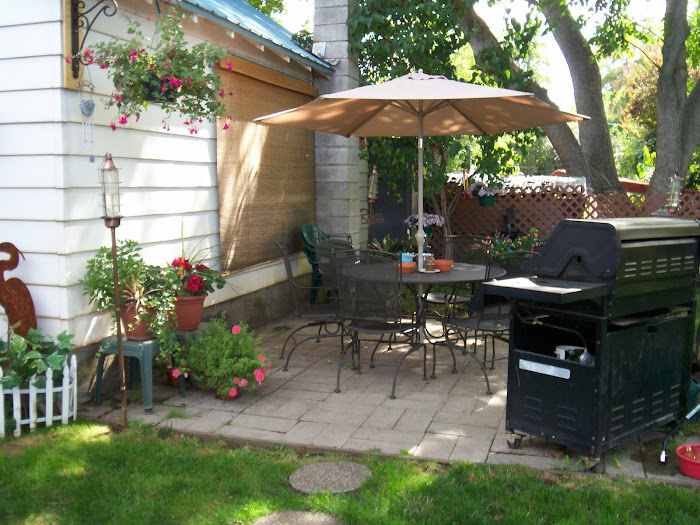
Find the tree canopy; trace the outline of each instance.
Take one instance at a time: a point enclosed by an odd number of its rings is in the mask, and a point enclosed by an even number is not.
[[[621,192],[608,118],[604,101],[600,64],[607,58],[624,56],[645,45],[656,43],[660,46],[660,62],[654,66],[656,95],[655,141],[656,163],[650,186],[652,192],[666,192],[674,171],[685,177],[700,138],[700,89],[695,81],[689,80],[687,68],[700,60],[700,41],[697,9],[689,14],[688,0],[667,0],[664,23],[660,36],[634,20],[629,13],[630,0],[579,0],[568,2],[557,0],[521,0],[529,9],[516,17],[506,11],[507,32],[499,39],[475,9],[476,0],[436,0],[431,2],[390,0],[359,0],[348,21],[351,33],[351,48],[359,56],[361,75],[367,82],[375,82],[421,68],[426,72],[455,78],[455,70],[449,57],[467,42],[473,53],[477,70],[465,80],[532,92],[541,100],[552,103],[545,88],[537,82],[530,57],[535,43],[547,33],[551,33],[566,59],[574,87],[576,111],[591,116],[590,120],[578,123],[577,134],[566,124],[543,127],[544,131],[569,174],[586,177],[595,192]],[[487,7],[483,1],[479,7],[495,8],[496,2],[490,0]],[[448,139],[444,146],[449,152],[450,144]]]

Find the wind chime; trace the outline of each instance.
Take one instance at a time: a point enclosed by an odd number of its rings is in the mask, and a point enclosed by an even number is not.
[[[82,115],[82,126],[83,146],[89,154],[89,161],[94,164],[95,158],[93,152],[94,135],[93,134],[94,128],[93,121],[93,117],[95,106],[92,96],[94,92],[94,85],[89,81],[83,81],[81,84],[81,98],[79,104],[80,111]],[[89,90],[90,93],[89,98],[84,98],[85,88]]]

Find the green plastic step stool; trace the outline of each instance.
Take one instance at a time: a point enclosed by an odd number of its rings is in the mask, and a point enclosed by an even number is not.
[[[122,342],[123,352],[124,357],[127,357],[139,359],[144,411],[148,414],[152,413],[153,405],[153,378],[152,365],[154,356],[158,355],[159,351],[159,346],[156,340],[138,341],[128,340],[124,338]],[[101,405],[101,393],[102,379],[104,368],[104,360],[106,355],[118,355],[118,344],[115,336],[111,336],[103,340],[101,344],[101,351],[97,365],[97,373],[95,389],[95,401],[97,405]],[[136,368],[132,366],[130,368],[129,386],[132,386],[136,373]]]

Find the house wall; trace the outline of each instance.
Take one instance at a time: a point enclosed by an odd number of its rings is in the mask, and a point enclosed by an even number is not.
[[[132,121],[113,132],[109,124],[117,119],[115,111],[106,109],[100,101],[114,89],[105,71],[93,66],[85,77],[94,85],[94,91],[70,89],[69,65],[65,63],[64,26],[68,1],[42,0],[27,2],[0,0],[0,145],[0,240],[14,243],[26,256],[15,271],[5,273],[5,278],[18,277],[27,284],[34,300],[40,329],[52,336],[64,330],[74,335],[74,343],[80,347],[96,343],[110,332],[108,313],[96,313],[83,294],[79,279],[83,276],[86,263],[99,247],[110,243],[109,230],[103,225],[97,171],[105,153],[110,151],[120,171],[123,221],[116,231],[118,239],[133,239],[142,244],[144,259],[153,264],[166,264],[181,253],[181,229],[186,252],[218,246],[218,200],[216,178],[216,126],[203,123],[197,135],[191,135],[178,116],[163,124],[164,113],[154,104],[136,122]],[[188,41],[195,43],[205,38],[231,48],[232,54],[310,82],[312,72],[246,39],[200,17],[184,26]],[[280,260],[274,260],[226,276],[229,286],[208,296],[205,306],[219,305],[279,283],[287,277]],[[113,37],[127,38],[125,19],[119,13],[113,17],[99,16],[87,38],[86,46]],[[143,0],[119,0],[119,9],[141,22],[144,35],[152,33],[155,25],[146,18],[155,15],[155,6]],[[79,103],[82,98],[94,100],[93,143],[85,144]],[[295,259],[295,270],[301,274],[310,270],[300,254]],[[0,330],[6,331],[6,318],[0,315]]]

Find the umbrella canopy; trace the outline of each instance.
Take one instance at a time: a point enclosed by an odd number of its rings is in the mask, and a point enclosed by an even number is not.
[[[424,240],[423,223],[423,137],[442,135],[486,135],[586,119],[586,116],[564,112],[539,100],[531,93],[491,87],[450,80],[442,76],[425,75],[420,71],[382,83],[324,95],[302,106],[255,119],[260,122],[297,127],[347,136],[367,137],[376,136],[415,136],[419,138],[418,151],[418,265],[421,269]]]

